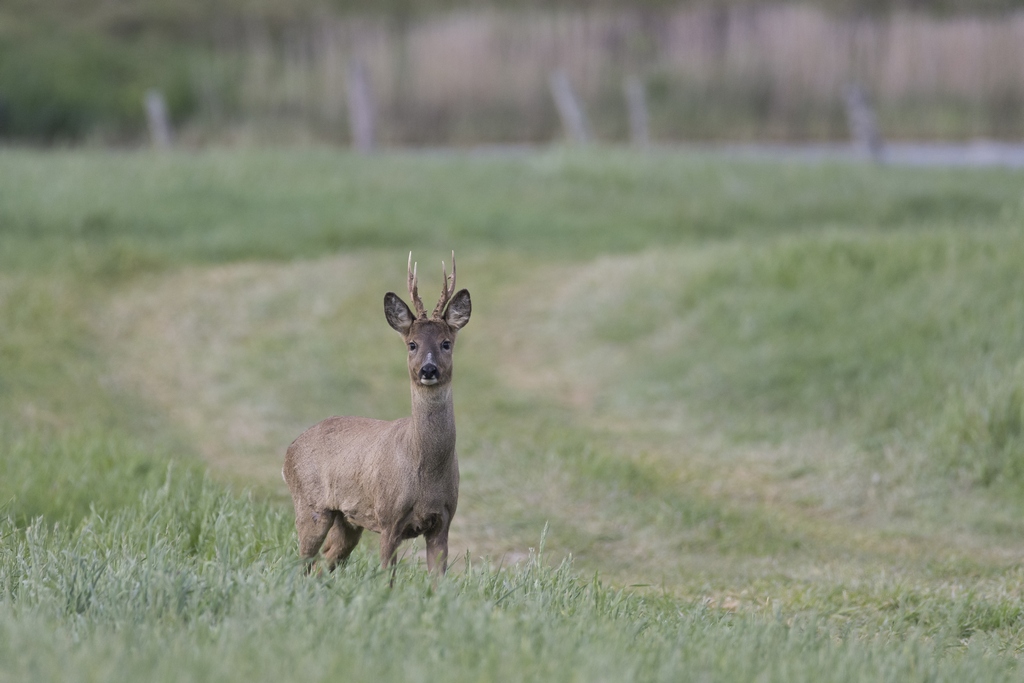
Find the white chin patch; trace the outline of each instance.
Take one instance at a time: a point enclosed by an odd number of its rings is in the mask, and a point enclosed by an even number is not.
[[[419,381],[422,385],[429,386],[434,385],[438,383],[438,379],[431,379],[423,378]]]

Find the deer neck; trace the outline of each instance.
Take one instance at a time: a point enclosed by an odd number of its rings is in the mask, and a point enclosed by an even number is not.
[[[452,390],[450,385],[440,388],[427,388],[412,384],[412,428],[411,439],[415,452],[419,455],[421,469],[429,470],[448,466],[454,455],[456,437]]]

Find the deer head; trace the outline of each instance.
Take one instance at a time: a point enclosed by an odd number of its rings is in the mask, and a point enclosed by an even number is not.
[[[416,311],[416,315],[403,300],[391,291],[386,294],[384,300],[384,312],[390,326],[401,334],[409,350],[408,363],[410,378],[414,385],[429,387],[443,387],[450,383],[452,375],[452,356],[458,331],[468,323],[471,312],[471,302],[469,292],[465,288],[455,293],[456,271],[455,259],[452,251],[452,272],[449,276],[442,261],[443,281],[440,298],[429,319],[418,293],[416,265],[412,263],[410,251],[407,278],[410,296]]]

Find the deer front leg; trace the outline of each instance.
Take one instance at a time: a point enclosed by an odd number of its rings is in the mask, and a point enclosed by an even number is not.
[[[448,549],[448,536],[452,516],[450,511],[446,508],[439,513],[431,516],[430,523],[425,535],[426,545],[426,552],[428,571],[437,576],[444,575],[447,569]]]
[[[426,536],[426,555],[428,571],[437,575],[441,575],[446,574],[448,554],[448,530],[447,525],[434,535]]]
[[[397,564],[397,549],[402,539],[400,534],[393,530],[388,530],[381,533],[380,544],[380,555],[382,568],[392,567]]]
[[[387,569],[390,565],[391,569],[391,575],[389,584],[393,589],[397,568],[397,549],[402,539],[400,534],[393,530],[388,530],[381,533],[380,546],[380,553],[382,569]]]

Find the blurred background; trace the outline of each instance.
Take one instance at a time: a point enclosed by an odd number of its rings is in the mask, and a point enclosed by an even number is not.
[[[875,128],[888,140],[1020,139],[1024,133],[1024,7],[1022,0],[818,0],[803,2],[756,2],[740,0],[600,0],[528,1],[388,0],[370,3],[342,0],[7,0],[0,5],[0,140],[17,143],[135,145],[149,140],[145,101],[165,112],[173,139],[183,145],[310,142],[349,145],[361,124],[370,144],[420,146],[543,143],[567,135],[608,142],[642,141],[827,142],[849,139],[856,99],[868,104]],[[562,107],[576,105],[580,122]],[[559,89],[573,100],[559,103]]]

